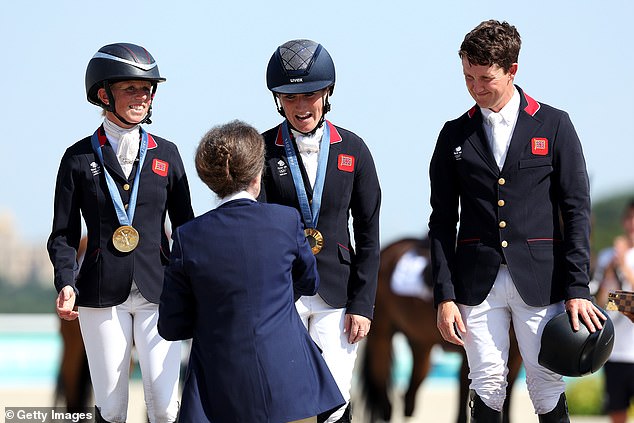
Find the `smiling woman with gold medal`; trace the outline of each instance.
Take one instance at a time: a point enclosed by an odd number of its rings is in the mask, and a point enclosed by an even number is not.
[[[311,336],[323,351],[323,355],[346,401],[350,400],[350,389],[358,342],[368,335],[373,314],[379,259],[379,224],[380,190],[375,167],[369,149],[360,137],[326,120],[325,115],[330,109],[329,99],[333,93],[335,81],[335,68],[332,58],[322,45],[310,40],[292,40],[278,47],[269,61],[266,78],[279,112],[285,119],[281,124],[264,133],[267,151],[267,158],[261,200],[294,207],[300,211],[305,227],[305,234],[315,256],[321,281],[317,295],[296,297],[296,307]],[[320,421],[335,422],[351,422],[350,408],[347,404],[330,415],[320,416]],[[353,221],[354,249],[348,227],[348,221],[351,216]]]
[[[55,285],[58,292],[57,311],[60,318],[67,320],[79,319],[89,364],[96,406],[95,422],[118,422],[127,421],[129,367],[132,345],[136,347],[144,384],[146,406],[150,422],[175,422],[178,412],[177,391],[180,366],[180,345],[161,338],[157,331],[158,305],[163,283],[163,270],[169,259],[169,240],[164,228],[167,213],[173,229],[193,218],[188,184],[181,158],[175,144],[145,131],[140,125],[150,121],[152,103],[158,84],[164,81],[151,54],[141,46],[124,43],[103,46],[89,62],[85,80],[88,101],[103,109],[105,118],[94,134],[69,147],[62,158],[56,182],[53,227],[48,242],[48,251],[55,270]],[[82,216],[87,232],[87,251],[80,270],[76,272],[76,254],[81,236]]]

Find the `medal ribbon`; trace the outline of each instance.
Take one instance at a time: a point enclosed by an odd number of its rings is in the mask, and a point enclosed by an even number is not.
[[[103,169],[108,189],[113,202],[120,225],[131,225],[134,215],[136,206],[140,176],[141,171],[146,155],[148,144],[148,134],[140,127],[141,141],[139,152],[139,162],[133,184],[129,204],[127,211],[124,206],[122,198],[114,180],[107,170],[103,158],[103,154],[101,150],[101,144],[99,140],[100,135],[99,132],[104,130],[100,126],[91,137],[92,148],[98,157]]]
[[[282,124],[282,135],[286,154],[299,202],[301,212],[303,217],[304,223],[307,228],[316,228],[319,216],[328,158],[330,143],[330,136],[329,125],[327,121],[324,122],[324,129],[320,145],[320,149],[318,159],[318,165],[315,182],[312,201],[312,210],[307,196],[299,165],[291,139],[287,119]]]

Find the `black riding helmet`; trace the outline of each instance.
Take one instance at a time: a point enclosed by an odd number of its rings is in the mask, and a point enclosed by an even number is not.
[[[167,79],[160,76],[158,66],[151,54],[143,46],[127,43],[116,43],[101,47],[90,61],[87,67],[85,81],[87,97],[88,101],[113,113],[124,123],[131,124],[116,113],[114,101],[110,86],[113,82],[129,80],[143,80],[152,82],[152,97],[154,97],[159,82],[163,82]],[[98,97],[97,94],[100,87],[105,89],[109,99],[109,105],[105,105]],[[141,123],[151,123],[151,103],[147,115]]]
[[[273,54],[268,64],[266,75],[267,87],[273,94],[278,112],[285,117],[283,109],[277,102],[276,94],[298,94],[315,92],[326,88],[330,88],[324,100],[323,113],[317,127],[321,126],[325,114],[331,109],[327,98],[334,92],[335,76],[335,68],[333,60],[325,48],[320,44],[310,40],[302,39],[289,41],[279,46]]]
[[[545,327],[541,339],[541,347],[538,358],[539,364],[554,372],[564,376],[577,377],[596,372],[605,364],[611,354],[614,342],[614,326],[609,317],[602,323],[603,329],[591,333],[584,324],[580,321],[580,329],[575,332],[572,327],[568,312],[563,312],[550,320]],[[607,316],[606,312],[602,313]]]

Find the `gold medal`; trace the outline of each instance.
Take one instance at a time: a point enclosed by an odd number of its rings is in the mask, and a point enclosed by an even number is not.
[[[112,239],[114,246],[118,251],[126,253],[131,251],[135,249],[139,242],[139,234],[136,229],[129,225],[125,225],[116,229],[113,235]]]
[[[323,246],[324,240],[322,235],[317,229],[313,228],[306,228],[305,231],[306,238],[309,244],[314,255],[318,254],[321,250]]]

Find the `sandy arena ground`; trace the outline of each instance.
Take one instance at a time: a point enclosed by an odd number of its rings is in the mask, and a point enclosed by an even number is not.
[[[457,391],[450,387],[441,387],[427,386],[423,384],[418,393],[417,407],[415,416],[409,419],[395,417],[402,412],[399,404],[395,404],[393,423],[454,423],[457,398]],[[0,407],[2,407],[2,422],[5,422],[4,407],[49,407],[53,400],[53,388],[42,387],[29,389],[0,389]],[[537,416],[535,416],[526,389],[516,389],[511,412],[512,423],[534,423],[538,421]],[[132,381],[131,386],[128,419],[128,423],[145,423],[144,414],[142,386],[140,382]],[[609,423],[609,418],[604,416],[598,417],[579,417],[573,416],[571,422],[576,423]],[[359,411],[353,420],[358,423],[364,423],[363,417]]]

